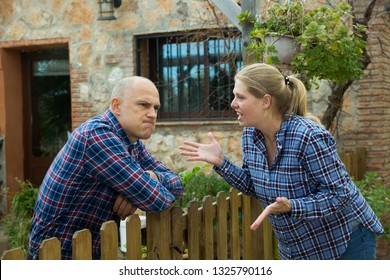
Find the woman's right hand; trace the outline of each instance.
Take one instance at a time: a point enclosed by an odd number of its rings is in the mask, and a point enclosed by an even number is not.
[[[210,144],[203,144],[194,142],[186,141],[183,142],[184,145],[178,148],[183,151],[180,154],[188,157],[187,161],[203,161],[212,164],[218,168],[222,163],[224,158],[223,155],[222,150],[220,146],[216,140],[211,132],[209,132],[208,137],[210,141]]]

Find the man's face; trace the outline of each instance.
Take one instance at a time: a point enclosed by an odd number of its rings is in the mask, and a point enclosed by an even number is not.
[[[158,109],[160,108],[160,102],[158,90],[152,82],[136,81],[130,93],[120,98],[114,98],[112,101],[112,106],[115,114],[119,122],[127,134],[132,143],[139,139],[146,139],[150,138],[155,127]]]

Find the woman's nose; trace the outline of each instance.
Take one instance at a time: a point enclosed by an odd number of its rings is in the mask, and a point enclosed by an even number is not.
[[[237,108],[237,104],[235,100],[235,98],[234,98],[231,103],[231,105],[230,103],[231,108]]]

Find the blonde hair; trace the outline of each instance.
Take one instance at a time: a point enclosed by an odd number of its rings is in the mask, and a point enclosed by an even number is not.
[[[307,111],[307,93],[304,84],[297,78],[293,76],[284,76],[276,67],[262,63],[255,63],[246,66],[239,71],[235,76],[235,80],[239,80],[245,84],[249,93],[258,98],[261,98],[268,93],[273,98],[273,106],[279,114],[283,116],[287,114],[289,116],[293,114],[309,118],[319,124],[322,122],[316,117]]]

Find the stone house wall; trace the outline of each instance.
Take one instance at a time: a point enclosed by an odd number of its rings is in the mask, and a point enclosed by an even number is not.
[[[117,80],[135,73],[135,35],[203,29],[216,26],[215,13],[223,26],[229,23],[220,11],[211,5],[209,0],[125,0],[115,11],[116,21],[98,21],[98,0],[1,0],[0,9],[0,49],[15,49],[33,45],[48,45],[58,42],[68,44],[71,76],[72,116],[72,125],[74,129],[88,118],[102,112],[107,108],[111,90]],[[366,147],[368,152],[367,168],[383,176],[385,184],[390,185],[390,27],[388,0],[377,0],[370,26],[368,50],[372,61],[360,82],[354,83],[344,100],[343,109],[337,120],[337,128],[334,133],[340,150],[352,150],[356,147]],[[155,134],[145,143],[156,157],[176,171],[190,168],[197,163],[189,163],[179,155],[178,148],[185,139],[200,141],[208,141],[207,132],[212,131],[220,143],[226,155],[234,162],[241,164],[241,129],[234,120],[223,122],[196,122],[158,123]],[[330,90],[325,86],[320,90],[309,93],[309,109],[316,115],[321,117],[327,105],[326,95]],[[368,0],[353,0],[358,17],[362,17]],[[6,135],[4,122],[0,119],[0,136]],[[307,6],[318,1],[307,0]]]
[[[71,68],[72,114],[73,129],[90,117],[103,111],[107,108],[110,92],[117,80],[135,73],[135,58],[134,35],[215,27],[214,11],[225,25],[227,21],[208,1],[194,0],[134,0],[122,1],[122,6],[115,10],[116,21],[98,21],[98,1],[70,0],[59,0],[55,1],[39,0],[32,1],[20,0],[3,0],[0,16],[0,42],[4,42],[10,47],[24,41],[64,38],[68,41]],[[384,1],[380,0],[377,5],[370,35],[370,51],[372,61],[362,81],[353,86],[345,101],[343,110],[339,117],[337,129],[335,133],[340,149],[349,150],[357,146],[365,146],[369,151],[368,169],[377,171],[389,181],[390,157],[382,157],[383,153],[389,154],[390,123],[389,100],[389,75],[384,74],[389,71],[388,60],[389,36],[380,38],[376,35],[383,33],[389,35],[389,20],[386,16]],[[321,116],[327,104],[326,93],[329,89],[309,94],[309,107],[316,115]],[[174,131],[178,134],[185,130],[182,123],[166,124],[160,123],[155,135],[148,142],[153,147],[158,147],[152,142],[161,138],[160,131]],[[220,126],[210,126],[205,123],[198,127],[195,122],[191,127],[202,139],[202,132],[213,127],[218,133]],[[354,1],[355,9],[361,14],[368,1]],[[160,158],[167,158],[167,151],[151,150]],[[182,168],[186,165],[182,159],[176,157],[177,167]],[[231,129],[240,134],[241,128],[231,123]],[[174,148],[168,151],[175,153]],[[314,1],[306,1],[308,5]],[[173,153],[169,158],[175,158]]]

